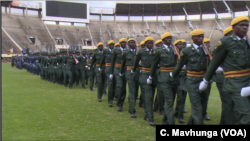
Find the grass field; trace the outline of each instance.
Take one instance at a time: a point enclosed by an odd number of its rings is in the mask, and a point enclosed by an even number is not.
[[[16,68],[12,68],[10,64],[2,64],[2,139],[5,140],[155,140],[155,127],[149,126],[149,123],[143,120],[144,114],[144,109],[138,107],[138,100],[136,105],[137,115],[137,119],[131,118],[128,112],[128,101],[127,97],[124,106],[125,110],[122,112],[118,112],[115,107],[108,107],[107,96],[104,96],[102,102],[98,102],[97,97],[97,87],[91,92],[88,84],[86,89],[79,87],[73,86],[73,89],[40,79],[40,76],[34,75],[24,70],[20,70]],[[220,97],[215,84],[213,84],[208,104],[208,116],[212,119],[209,121],[204,121],[206,125],[215,124],[219,124],[221,108],[221,104]],[[185,108],[188,112],[184,114],[185,123],[181,125],[186,125],[191,112],[189,98],[187,97]],[[158,113],[154,113],[155,123],[157,124],[161,124],[162,116]],[[176,124],[180,125],[178,122],[176,118]]]

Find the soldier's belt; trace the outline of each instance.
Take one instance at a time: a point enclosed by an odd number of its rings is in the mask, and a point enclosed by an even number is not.
[[[167,72],[172,72],[174,69],[174,67],[160,67],[160,71]]]
[[[181,71],[182,72],[186,72],[183,68]]]
[[[100,66],[100,64],[96,64],[96,66]],[[105,64],[101,65],[104,66],[105,66]]]
[[[106,63],[105,66],[111,66],[111,63]]]
[[[117,67],[121,67],[121,64],[119,63],[115,63],[116,68]]]
[[[146,68],[142,67],[142,71],[145,72],[150,72],[151,68]]]
[[[238,77],[250,75],[250,69],[244,69],[246,70],[232,71],[224,72],[224,74],[225,78],[232,77]]]
[[[198,72],[192,71],[187,71],[187,75],[190,76],[199,77],[203,77],[205,75],[205,71]]]
[[[132,70],[133,66],[127,66],[127,70]],[[136,70],[139,70],[139,67],[136,67]]]

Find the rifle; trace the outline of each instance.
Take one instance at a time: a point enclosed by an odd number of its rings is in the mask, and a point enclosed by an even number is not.
[[[162,18],[162,25],[163,23],[162,27],[166,30],[164,31],[167,32],[166,26],[165,25],[163,21],[163,20]]]
[[[202,42],[203,47],[204,45],[203,49],[206,55],[208,55],[210,60],[212,60],[212,57],[205,44]],[[184,7],[183,8],[183,9],[186,15],[188,22],[190,26],[190,28],[193,32],[194,29],[192,25],[191,20],[190,20],[186,11]]]
[[[217,25],[218,25],[219,29],[222,33],[223,35],[223,30],[222,29],[216,20],[215,21]]]
[[[161,38],[162,34],[159,30],[157,25],[156,28],[157,26],[157,34],[161,40]]]
[[[122,33],[120,28],[118,24],[117,23],[119,30],[120,35],[121,33],[121,39],[122,37]]]
[[[144,41],[144,38],[142,34],[140,29],[138,28],[141,35],[141,37]]]
[[[130,37],[130,36],[126,28],[126,31],[128,35],[128,40]]]
[[[179,38],[181,38],[180,34],[176,26],[175,26],[177,33],[179,36]]]
[[[102,32],[100,27],[100,37],[104,45],[104,41],[102,37]]]
[[[231,18],[234,19],[234,16],[232,11],[225,1],[226,0],[223,0],[223,2],[227,8],[227,11],[231,14]]]
[[[134,39],[136,39],[135,33],[134,24],[133,25],[133,29],[132,34],[133,32]]]
[[[118,42],[118,40],[119,42],[118,37],[115,31],[113,31],[115,34],[116,38],[116,42]]]
[[[176,46],[175,46],[173,42],[172,41],[172,45],[174,50],[174,54],[177,55],[177,58],[180,59],[179,51],[178,51]],[[172,36],[176,42],[176,39],[173,33],[169,27],[170,32],[172,35]]]
[[[149,33],[150,31],[146,20],[147,29],[146,27],[147,34],[149,37]]]
[[[247,9],[249,14],[247,15],[250,15],[250,8],[249,10],[248,6],[246,6]]]
[[[110,40],[112,40],[110,30],[108,29],[109,36]]]
[[[217,12],[215,8],[213,8],[215,12],[215,13],[220,21],[224,28],[225,30],[225,25],[224,25],[222,20]]]

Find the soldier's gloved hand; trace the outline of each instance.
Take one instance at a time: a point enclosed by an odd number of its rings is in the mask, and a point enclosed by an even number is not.
[[[110,74],[109,77],[112,81],[113,78],[113,74]]]
[[[90,70],[90,67],[88,67],[88,70]]]
[[[181,68],[185,70],[186,69],[186,65],[185,65]]]
[[[169,74],[172,78],[172,72],[171,72]]]
[[[78,62],[80,61],[76,61],[76,64],[80,63]]]
[[[123,76],[125,74],[121,73],[123,74],[119,73],[119,76]]]
[[[98,68],[98,71],[102,71],[102,69],[100,68]]]
[[[147,79],[147,84],[152,84],[152,77],[150,75]]]
[[[58,63],[57,64],[58,66]]]
[[[250,94],[250,86],[246,87],[243,87],[241,90],[241,96],[244,97],[248,97]]]
[[[216,71],[216,73],[224,72],[222,71],[224,70],[220,67],[218,67]]]
[[[141,72],[143,70],[140,70],[140,74]]]
[[[131,73],[134,73],[132,69],[131,68]]]
[[[204,80],[200,82],[199,86],[199,90],[202,91],[206,90],[208,85],[208,81],[205,80],[205,78],[202,79]]]

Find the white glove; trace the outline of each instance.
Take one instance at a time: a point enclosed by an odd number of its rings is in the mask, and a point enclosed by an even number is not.
[[[204,80],[206,79],[204,77],[202,82],[201,80],[199,87],[199,90],[202,91],[206,90],[208,85],[208,81]]]
[[[88,70],[90,70],[90,67],[88,67]]]
[[[152,84],[152,77],[149,76],[147,79],[147,84]]]
[[[222,72],[224,70],[220,67],[218,67],[216,71],[216,73]]]
[[[98,71],[102,71],[102,69],[100,68],[98,68]]]
[[[141,61],[140,60],[139,65],[141,65]]]
[[[185,65],[181,68],[185,70],[186,69],[186,65]]]
[[[134,73],[132,69],[131,68],[131,73]]]
[[[141,74],[141,69],[140,72]]]
[[[78,62],[80,61],[76,61],[76,64],[80,63]]]
[[[65,66],[65,63],[64,64]]]
[[[57,64],[58,66],[58,63]]]
[[[124,74],[119,73],[119,76],[123,76]]]
[[[112,81],[113,78],[113,74],[110,74],[109,77]]]
[[[171,72],[169,74],[172,78],[172,72]]]
[[[160,67],[159,63],[158,66],[159,67]]]
[[[248,97],[250,94],[250,86],[246,86],[248,87],[243,87],[241,90],[241,96],[244,97]]]

